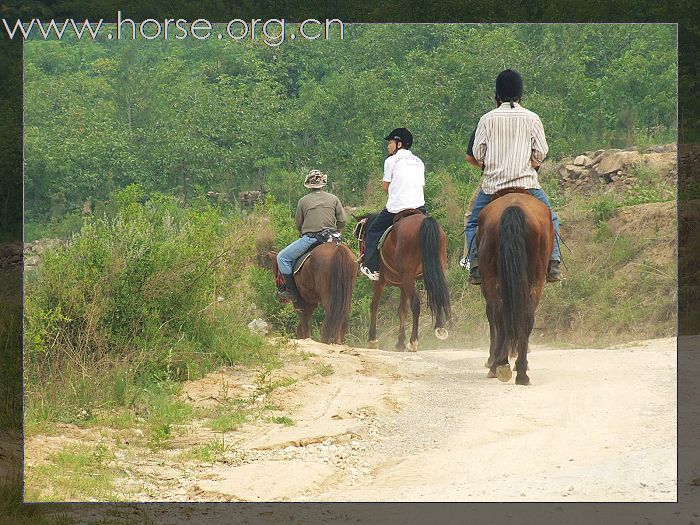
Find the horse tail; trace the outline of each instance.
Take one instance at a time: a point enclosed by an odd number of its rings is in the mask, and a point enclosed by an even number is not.
[[[451,308],[448,287],[440,256],[440,239],[441,229],[437,221],[431,217],[425,217],[421,225],[419,235],[422,253],[423,277],[427,293],[427,302],[430,310],[435,320],[435,329],[443,328],[451,315]]]
[[[337,340],[344,336],[342,329],[344,324],[348,318],[351,306],[353,277],[356,273],[355,262],[354,258],[345,245],[337,245],[331,262],[332,266],[330,289],[331,293],[330,307],[326,314],[326,321],[324,324],[327,330],[326,338],[337,338],[335,342],[340,344],[343,341]]]
[[[528,300],[529,293],[527,249],[525,239],[525,215],[522,209],[516,206],[510,206],[503,212],[499,224],[499,241],[497,266],[500,295],[501,319],[498,329],[503,331],[504,343],[501,347],[499,361],[507,358],[508,354],[515,355],[521,345],[526,344],[529,336],[528,324],[531,316]]]

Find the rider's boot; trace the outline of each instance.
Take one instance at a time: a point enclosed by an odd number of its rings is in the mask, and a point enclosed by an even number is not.
[[[288,275],[286,274],[281,274],[285,282],[286,290],[277,293],[278,297],[284,299],[290,300],[293,302],[297,302],[299,299],[299,293],[295,283],[293,274]]]

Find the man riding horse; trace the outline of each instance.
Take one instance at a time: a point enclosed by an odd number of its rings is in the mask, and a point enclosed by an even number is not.
[[[550,259],[546,278],[548,282],[557,282],[563,279],[560,269],[560,255],[558,243],[559,231],[558,219],[538,181],[538,170],[548,151],[544,130],[539,115],[524,108],[519,104],[523,91],[523,79],[517,71],[508,69],[501,72],[496,79],[496,108],[482,116],[470,141],[466,158],[467,162],[484,170],[481,188],[474,202],[465,231],[469,253],[470,271],[469,283],[480,284],[481,278],[478,265],[476,235],[478,217],[481,210],[490,203],[495,193],[508,188],[518,187],[526,190],[549,207],[554,225],[556,239]]]
[[[295,225],[300,237],[277,254],[277,261],[279,270],[284,280],[286,289],[278,291],[278,296],[283,299],[292,300],[295,304],[299,299],[299,293],[294,278],[294,265],[297,259],[319,242],[325,242],[327,236],[335,234],[338,238],[347,221],[346,214],[338,197],[321,189],[327,184],[327,175],[316,169],[312,169],[307,175],[304,182],[304,186],[312,191],[299,200],[296,212]]]
[[[387,143],[388,156],[384,163],[384,175],[382,181],[382,190],[388,194],[387,206],[377,215],[370,225],[365,238],[365,253],[359,270],[372,281],[378,281],[380,265],[378,247],[379,240],[386,229],[392,225],[394,218],[399,212],[409,209],[417,209],[425,214],[426,210],[423,190],[425,182],[425,168],[422,160],[410,151],[413,141],[413,136],[407,128],[395,128],[385,139]]]

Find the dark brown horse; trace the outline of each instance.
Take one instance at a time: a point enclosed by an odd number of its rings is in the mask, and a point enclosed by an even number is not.
[[[371,318],[368,347],[377,349],[377,313],[382,292],[387,284],[400,287],[401,293],[399,309],[400,325],[398,341],[395,348],[399,351],[406,350],[406,318],[410,301],[413,318],[412,331],[408,347],[408,351],[418,351],[418,324],[420,309],[420,299],[416,291],[415,281],[420,278],[424,279],[428,305],[435,322],[435,335],[442,340],[449,336],[445,326],[450,317],[450,302],[445,273],[447,256],[446,251],[446,235],[436,220],[416,210],[409,215],[403,212],[395,218],[393,228],[387,236],[380,251],[380,279],[373,283],[373,299],[371,305]],[[358,233],[358,237],[362,239],[374,215],[369,215],[366,224]]]
[[[325,313],[321,333],[321,342],[342,344],[347,333],[352,294],[359,266],[352,251],[344,244],[337,245],[331,242],[315,247],[306,261],[295,275],[295,279],[300,298],[294,305],[299,315],[299,322],[296,332],[296,337],[302,339],[311,337],[310,321],[313,313],[319,303],[323,306]],[[274,275],[278,275],[276,252],[268,252]]]
[[[490,329],[490,355],[486,365],[489,369],[488,377],[495,377],[504,382],[509,381],[512,376],[508,357],[516,356],[516,385],[530,385],[527,369],[528,340],[534,324],[534,316],[540,300],[554,243],[554,227],[548,207],[536,198],[528,194],[518,192],[507,194],[495,199],[482,210],[478,218],[477,243],[482,292],[485,298]]]

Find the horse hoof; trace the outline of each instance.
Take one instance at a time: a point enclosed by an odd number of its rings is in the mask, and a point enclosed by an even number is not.
[[[528,386],[531,384],[529,379],[530,378],[526,376],[524,377],[516,376],[516,382],[515,380],[516,385]]]
[[[512,373],[511,368],[509,364],[504,364],[506,365],[501,365],[497,367],[496,371],[496,375],[498,379],[502,382],[508,382],[512,377]]]
[[[448,337],[448,331],[444,328],[440,327],[435,329],[435,334],[438,339],[443,340],[447,339]]]
[[[408,351],[413,352],[417,352],[418,350],[418,342],[416,341],[409,343],[409,344],[407,348]]]
[[[498,376],[493,371],[489,370],[487,374],[487,378],[492,379],[490,378],[495,378]]]
[[[370,349],[378,349],[378,345],[379,341],[375,339],[376,340],[372,340],[368,341],[367,346]]]
[[[395,350],[395,351],[400,352],[405,352],[407,349],[405,345],[396,345]]]
[[[491,368],[493,364],[493,362],[491,358],[488,358],[484,366],[487,368]],[[495,377],[494,375],[493,377]]]

